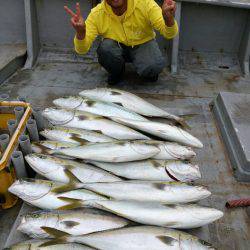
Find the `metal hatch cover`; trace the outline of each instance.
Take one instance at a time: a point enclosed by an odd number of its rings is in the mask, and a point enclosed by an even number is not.
[[[238,181],[250,182],[250,94],[242,94],[226,92],[220,92],[216,99],[214,100],[212,108],[215,115],[216,121],[220,129],[222,136],[224,142],[236,177]]]

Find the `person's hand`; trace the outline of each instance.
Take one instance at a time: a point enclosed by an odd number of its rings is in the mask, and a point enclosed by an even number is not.
[[[164,0],[162,7],[162,10],[163,16],[166,22],[167,26],[171,26],[174,25],[174,18],[176,10],[176,2],[172,0]]]
[[[76,35],[77,39],[82,40],[85,38],[86,32],[86,25],[84,19],[81,14],[80,5],[79,3],[76,3],[76,13],[75,13],[70,9],[66,6],[64,6],[64,8],[66,11],[71,17],[71,23],[73,27],[76,31]]]

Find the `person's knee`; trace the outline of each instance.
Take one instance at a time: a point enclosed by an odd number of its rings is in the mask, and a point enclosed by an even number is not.
[[[104,55],[105,56],[112,54],[113,55],[117,55],[118,53],[117,54],[118,47],[119,47],[117,42],[113,40],[109,39],[104,39],[100,44],[97,50],[97,54],[100,56]]]
[[[158,76],[163,70],[166,64],[164,58],[158,58],[158,60],[157,61],[153,63],[145,64],[143,68],[142,68],[140,73],[138,74],[141,76],[145,78],[154,78]]]

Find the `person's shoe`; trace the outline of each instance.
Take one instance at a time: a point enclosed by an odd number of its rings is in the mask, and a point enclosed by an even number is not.
[[[152,77],[148,77],[145,79],[149,82],[157,82],[159,77],[160,76],[156,75]]]
[[[112,85],[111,86],[118,84],[121,80],[121,76],[115,76],[115,77],[111,75],[109,75],[107,81],[108,85]]]

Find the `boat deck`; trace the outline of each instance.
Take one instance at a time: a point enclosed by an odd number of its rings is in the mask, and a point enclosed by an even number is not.
[[[225,202],[230,199],[245,197],[250,195],[250,184],[237,182],[233,175],[233,171],[227,156],[226,151],[209,105],[220,91],[243,93],[250,93],[250,78],[241,76],[238,70],[233,69],[225,70],[210,70],[184,67],[177,75],[171,75],[167,68],[161,75],[158,83],[146,83],[139,79],[128,64],[126,76],[123,82],[119,83],[116,87],[132,92],[163,108],[179,115],[184,115],[191,128],[191,132],[203,141],[205,147],[201,150],[196,150],[198,156],[195,160],[199,164],[202,174],[202,178],[198,183],[205,185],[211,190],[213,196],[199,203],[223,210],[225,215],[221,220],[201,228],[189,231],[212,244],[219,249],[230,249],[245,250],[250,249],[250,219],[247,215],[246,209],[240,208],[229,210],[225,208]],[[90,55],[83,58],[79,58],[68,52],[63,53],[54,51],[44,50],[40,56],[36,66],[31,70],[22,70],[18,72],[0,86],[0,91],[8,94],[15,99],[19,96],[25,97],[35,107],[47,107],[51,105],[51,101],[59,96],[74,95],[84,89],[105,86],[106,73],[98,64],[95,57]],[[15,233],[15,226],[10,230],[13,220],[18,216],[20,205],[0,213],[0,250],[5,244],[8,237],[8,243],[18,242],[21,238],[20,233]],[[28,209],[26,204],[21,211]]]

